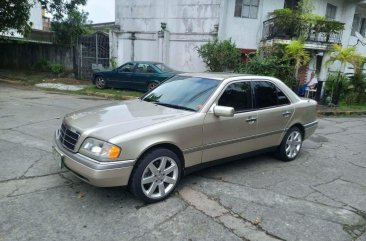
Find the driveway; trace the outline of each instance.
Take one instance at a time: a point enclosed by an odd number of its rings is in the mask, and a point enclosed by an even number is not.
[[[53,132],[60,126],[63,115],[74,110],[111,102],[106,100],[91,97],[55,94],[34,90],[17,89],[0,83],[0,240],[203,240],[349,240],[366,241],[366,118],[322,118],[316,134],[304,142],[303,149],[298,159],[289,163],[278,161],[270,155],[262,155],[200,171],[184,178],[177,191],[166,201],[150,205],[143,204],[123,188],[96,188],[80,181],[67,171],[59,170],[52,158],[51,149]]]

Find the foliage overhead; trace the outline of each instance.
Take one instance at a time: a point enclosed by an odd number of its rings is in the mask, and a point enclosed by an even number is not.
[[[12,31],[13,30],[21,34],[27,34],[31,30],[32,24],[29,20],[30,16],[30,10],[33,5],[38,4],[53,16],[53,19],[57,21],[62,19],[71,12],[75,10],[80,5],[85,5],[87,0],[0,0],[0,33],[6,33]]]
[[[51,30],[55,32],[56,40],[57,43],[62,44],[74,44],[76,40],[76,38],[80,35],[89,33],[91,30],[85,25],[89,23],[87,19],[88,17],[88,13],[83,11],[73,10],[68,14],[67,18],[59,20],[60,21],[52,21],[51,24]]]
[[[219,40],[212,41],[202,45],[197,50],[203,61],[206,64],[210,71],[220,72],[227,71],[231,71],[235,70],[240,62],[241,54],[239,50],[236,47],[235,43],[230,40],[217,41]]]

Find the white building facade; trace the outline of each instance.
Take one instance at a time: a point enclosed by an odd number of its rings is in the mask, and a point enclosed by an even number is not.
[[[117,59],[118,64],[135,60],[157,61],[162,62],[176,69],[194,72],[207,70],[197,52],[197,48],[201,45],[217,38],[221,40],[231,38],[244,54],[255,51],[269,39],[264,40],[264,22],[270,18],[270,14],[276,9],[280,9],[286,6],[296,6],[299,0],[122,0],[116,0],[116,20],[119,30],[111,32],[111,56]],[[359,43],[355,34],[356,30],[365,36],[366,24],[366,0],[314,0],[314,13],[344,23],[346,28],[339,37],[339,42],[345,47],[352,45],[357,46],[357,50],[366,56],[366,47]],[[305,46],[312,53],[313,57],[308,67],[308,72],[315,71],[321,71],[320,78],[325,79],[329,68],[322,67],[326,61],[326,49],[329,44],[309,43]],[[333,65],[329,70],[335,69],[339,66]]]

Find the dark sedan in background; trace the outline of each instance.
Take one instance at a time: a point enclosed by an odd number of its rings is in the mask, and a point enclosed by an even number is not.
[[[133,62],[128,62],[117,68],[112,70],[96,72],[93,76],[93,84],[95,84],[97,88],[101,89],[109,87],[114,88],[121,88],[138,90],[144,92],[150,90],[154,88],[162,82],[174,76],[178,72],[168,67],[162,63],[145,61],[135,61]]]

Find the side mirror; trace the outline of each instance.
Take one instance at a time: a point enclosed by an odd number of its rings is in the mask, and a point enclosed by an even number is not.
[[[213,111],[215,116],[221,117],[219,116],[226,117],[233,117],[235,112],[234,108],[230,107],[222,106],[214,106]]]

